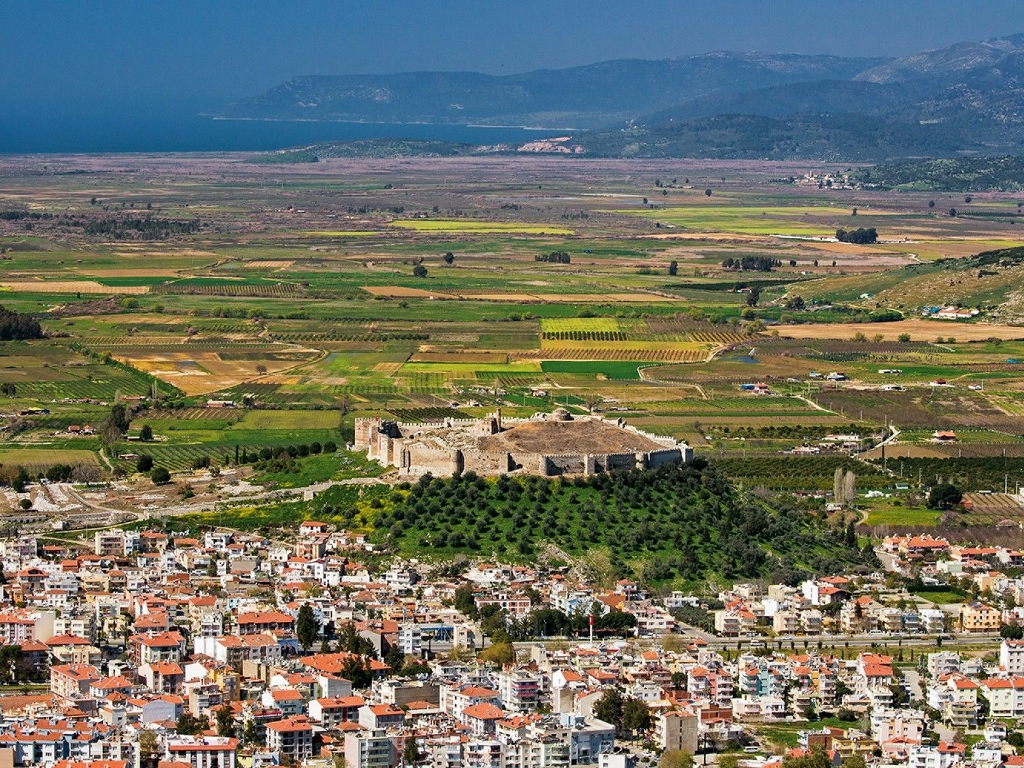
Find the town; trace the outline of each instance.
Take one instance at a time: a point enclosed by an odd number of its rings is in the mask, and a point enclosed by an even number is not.
[[[878,549],[880,568],[794,584],[737,583],[713,595],[657,594],[628,579],[600,585],[576,567],[542,564],[532,567],[468,560],[431,564],[394,558],[384,570],[360,563],[373,549],[365,538],[307,520],[287,542],[217,528],[193,539],[146,529],[98,529],[90,551],[22,536],[0,542],[3,560],[0,666],[3,683],[0,761],[9,766],[45,765],[60,768],[227,768],[301,764],[357,768],[427,765],[443,768],[526,768],[678,766],[692,759],[759,768],[814,755],[831,766],[906,765],[916,768],[1020,766],[1018,718],[1024,717],[1024,553],[997,546],[966,547],[929,535],[889,535]]]

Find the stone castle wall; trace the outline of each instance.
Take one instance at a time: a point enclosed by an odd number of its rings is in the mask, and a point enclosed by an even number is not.
[[[687,445],[678,445],[674,439],[648,433],[616,421],[617,425],[667,447],[661,450],[637,453],[591,454],[580,452],[557,454],[513,453],[501,451],[490,452],[444,446],[442,437],[435,444],[419,441],[435,430],[460,428],[471,434],[493,434],[509,424],[528,422],[529,419],[503,419],[499,415],[482,419],[448,419],[439,422],[410,424],[385,422],[372,418],[356,419],[354,448],[366,450],[368,458],[389,466],[396,466],[403,475],[418,476],[428,473],[439,476],[471,471],[481,475],[497,475],[515,471],[546,476],[577,474],[587,476],[598,473],[619,470],[655,468],[667,464],[689,463],[693,458],[693,449]]]

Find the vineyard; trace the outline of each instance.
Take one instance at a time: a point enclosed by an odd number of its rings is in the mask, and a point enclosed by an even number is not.
[[[391,408],[390,412],[396,420],[405,423],[416,423],[439,422],[445,419],[462,419],[467,418],[467,414],[451,408],[439,407],[421,407],[419,408]]]
[[[152,286],[149,292],[157,294],[179,294],[209,296],[240,297],[291,298],[304,296],[306,292],[302,287],[288,283],[208,278],[184,279]]]
[[[1024,456],[1013,457],[992,456],[988,457],[910,458],[891,459],[888,463],[889,469],[898,469],[904,477],[915,482],[919,479],[925,487],[942,482],[952,483],[965,492],[974,492],[982,490],[1002,490],[1006,481],[1012,490],[1019,483],[1024,484]]]
[[[335,331],[301,332],[285,332],[271,331],[266,336],[277,341],[288,342],[360,342],[368,344],[396,341],[427,341],[431,338],[428,333],[412,332],[403,332],[385,333],[367,332],[359,333]]]
[[[151,386],[150,379],[142,374],[134,375],[120,368],[106,367],[103,378],[69,378],[57,381],[39,381],[20,383],[16,386],[20,394],[48,402],[62,399],[112,401],[117,394],[126,395],[144,395],[149,393]]]
[[[730,478],[752,485],[764,486],[772,490],[783,491],[813,490],[828,491],[833,488],[834,476],[837,467],[856,474],[858,490],[889,488],[894,483],[893,479],[879,468],[848,457],[830,457],[814,456],[810,457],[754,456],[742,458],[716,458],[712,462],[717,469]]]
[[[623,342],[628,341],[627,333],[621,331],[544,331],[542,334],[542,340],[567,341],[618,341]]]
[[[568,347],[546,348],[539,350],[524,350],[514,352],[516,358],[523,359],[600,361],[604,360],[613,361],[618,360],[635,361],[640,364],[659,362],[688,363],[702,362],[707,359],[708,349],[633,349],[628,347],[616,348],[595,348],[582,346],[577,348]]]

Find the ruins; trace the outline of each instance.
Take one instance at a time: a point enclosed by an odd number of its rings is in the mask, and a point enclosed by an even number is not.
[[[397,467],[402,475],[419,476],[428,473],[440,476],[472,471],[481,475],[519,473],[545,476],[582,475],[625,469],[646,469],[668,464],[689,463],[693,456],[693,448],[670,437],[653,435],[626,424],[622,419],[608,420],[595,415],[576,417],[560,407],[550,414],[539,413],[527,419],[503,419],[501,409],[482,419],[450,419],[427,423],[404,423],[376,418],[356,419],[354,448],[367,450],[368,457],[385,465]]]

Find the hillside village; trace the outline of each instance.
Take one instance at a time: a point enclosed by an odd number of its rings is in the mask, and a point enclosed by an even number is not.
[[[379,571],[361,563],[371,546],[360,537],[308,520],[291,546],[220,529],[187,539],[155,531],[97,530],[91,552],[23,537],[2,541],[0,677],[9,684],[0,698],[0,760],[4,765],[67,768],[224,768],[296,765],[365,768],[420,765],[441,768],[561,768],[578,765],[630,768],[697,753],[718,763],[766,768],[811,755],[832,766],[907,765],[915,768],[1019,766],[1017,720],[1024,716],[1024,583],[1019,571],[1024,553],[999,547],[959,547],[932,536],[890,536],[878,552],[889,570],[810,579],[798,585],[738,584],[716,595],[654,594],[627,580],[602,589],[567,568],[528,567],[479,562],[444,568],[399,560]],[[968,653],[941,649],[953,632],[972,643]],[[572,640],[540,640],[571,628]],[[958,605],[939,602],[952,591],[964,597]]]

